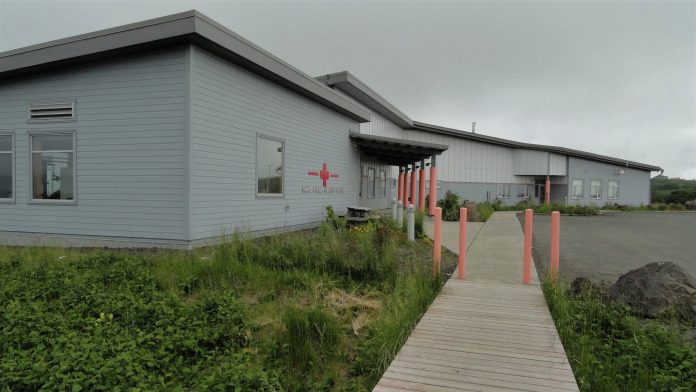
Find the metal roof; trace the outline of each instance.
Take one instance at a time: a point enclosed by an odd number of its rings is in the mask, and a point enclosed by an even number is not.
[[[316,77],[317,80],[329,86],[335,87],[351,96],[361,103],[385,117],[402,128],[411,128],[414,122],[407,116],[356,77],[347,71],[340,72]]]
[[[562,147],[525,143],[469,132],[413,121],[414,125],[412,129],[422,131],[437,133],[456,137],[466,139],[513,148],[518,148],[556,153],[606,163],[615,164],[619,166],[651,171],[662,171],[661,167],[622,159]]]
[[[375,157],[384,162],[390,165],[397,166],[406,166],[425,159],[430,159],[432,155],[439,155],[448,149],[447,145],[429,143],[412,141],[403,139],[383,137],[350,132],[350,138],[360,149],[366,155]]]
[[[186,12],[57,40],[0,53],[0,80],[117,56],[180,44],[191,43],[210,51],[263,77],[310,99],[360,122],[370,122],[371,113],[363,107],[336,93],[326,86],[197,11],[192,10]]]

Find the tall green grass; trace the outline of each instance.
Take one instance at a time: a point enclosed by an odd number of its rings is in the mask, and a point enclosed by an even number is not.
[[[569,293],[568,286],[551,280],[547,274],[542,285],[545,297],[581,391],[601,392],[606,391],[696,391],[696,352],[693,346],[681,342],[677,332],[656,322],[648,320],[639,320],[632,316],[626,308],[604,304],[598,294],[586,293],[578,297]]]

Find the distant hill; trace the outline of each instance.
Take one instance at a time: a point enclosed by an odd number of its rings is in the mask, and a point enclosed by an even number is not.
[[[696,200],[696,181],[692,180],[672,179],[661,179],[655,178],[651,180],[651,198],[652,202],[669,203],[677,203],[682,204],[689,200]]]

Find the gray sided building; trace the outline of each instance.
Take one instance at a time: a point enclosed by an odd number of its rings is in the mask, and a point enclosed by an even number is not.
[[[358,204],[358,176],[359,154],[348,137],[350,131],[359,132],[360,123],[370,120],[370,113],[297,70],[197,12],[193,11],[8,52],[0,54],[0,142],[4,191],[0,195],[0,238],[4,244],[57,244],[71,246],[155,246],[188,248],[245,226],[256,233],[315,225],[324,218],[326,205],[345,211],[346,206]]]
[[[258,234],[314,226],[323,220],[328,204],[341,214],[349,206],[388,208],[396,196],[399,173],[425,169],[425,182],[430,182],[428,166],[437,165],[437,199],[450,189],[468,200],[514,203],[527,199],[542,202],[547,176],[551,184],[551,201],[594,205],[650,203],[649,177],[658,167],[559,147],[532,145],[413,121],[347,71],[314,79],[194,10],[188,12],[0,53],[0,244],[35,245],[192,248],[212,241],[239,228]]]
[[[436,154],[437,178],[437,199],[441,199],[447,191],[451,191],[466,199],[477,202],[491,202],[498,200],[507,205],[513,205],[526,200],[537,204],[545,201],[547,179],[550,185],[550,202],[583,205],[623,204],[636,206],[650,203],[650,173],[662,170],[656,166],[560,147],[530,144],[413,121],[350,73],[345,71],[316,78],[372,111],[371,121],[360,125],[361,133],[399,139],[407,143],[423,143],[443,146],[442,154]],[[364,151],[361,157],[361,166],[384,165],[379,156],[365,156]],[[387,204],[377,199],[360,198],[362,204],[372,207],[386,208]],[[412,163],[419,169],[422,161],[408,161],[400,171],[412,170]],[[385,169],[392,183],[399,173],[398,168]],[[371,183],[372,177],[364,174],[363,182]],[[432,160],[426,160],[426,165],[432,164]],[[391,190],[393,198],[397,190]],[[427,183],[426,194],[430,188]]]

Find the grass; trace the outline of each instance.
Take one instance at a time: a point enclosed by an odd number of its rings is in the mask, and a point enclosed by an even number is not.
[[[342,221],[327,214],[327,221],[317,230],[252,239],[242,231],[228,236],[216,246],[191,252],[80,251],[56,248],[0,248],[0,364],[0,391],[71,390],[132,390],[339,391],[370,391],[443,284],[441,278],[431,276],[432,246],[420,241],[410,244],[390,220],[379,220],[348,230]]]
[[[696,351],[693,346],[681,341],[676,329],[653,320],[642,320],[632,316],[628,308],[604,304],[598,294],[587,293],[577,296],[570,294],[567,285],[552,281],[547,274],[542,285],[545,297],[581,391],[601,392],[606,391],[696,391]]]

